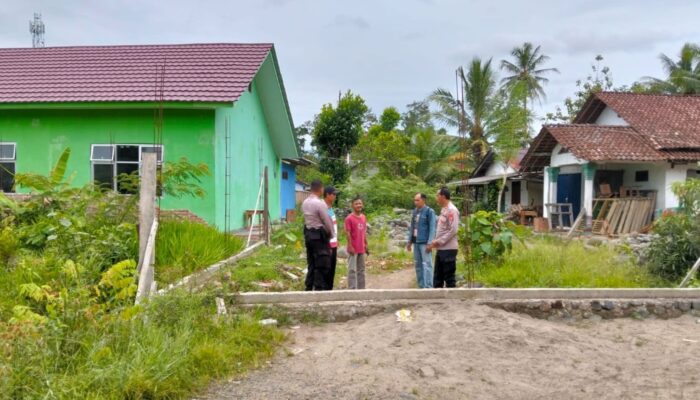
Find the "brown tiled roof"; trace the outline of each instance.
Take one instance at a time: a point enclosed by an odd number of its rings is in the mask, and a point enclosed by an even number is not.
[[[521,163],[521,170],[528,172],[540,171],[550,163],[551,153],[558,142],[579,159],[597,162],[610,161],[693,161],[700,160],[700,151],[686,150],[656,150],[645,136],[637,132],[634,128],[625,126],[612,126],[589,124],[561,124],[557,125],[544,125],[539,134],[533,141],[531,146]]]
[[[593,123],[602,110],[604,105],[608,106],[638,132],[648,137],[655,149],[679,149],[700,148],[700,96],[686,95],[672,95],[642,94],[618,92],[602,92],[592,96],[574,122]]]
[[[248,87],[261,65],[273,48],[273,44],[187,44],[178,45],[81,46],[77,47],[17,48],[0,48],[0,103],[47,102],[137,102],[157,100],[156,87],[156,67],[165,62],[163,101],[204,102],[235,102]]]
[[[700,160],[700,96],[661,95],[614,92],[602,92],[593,95],[588,99],[574,120],[575,124],[544,125],[540,133],[533,141],[521,164],[521,170],[525,172],[537,172],[549,165],[551,153],[557,143],[569,149],[577,158],[592,161],[660,161],[683,162]],[[629,124],[629,126],[616,126],[596,125],[595,122],[606,107],[610,108]]]

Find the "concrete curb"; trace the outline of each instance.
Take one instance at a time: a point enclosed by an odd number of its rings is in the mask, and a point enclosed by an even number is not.
[[[239,253],[229,258],[211,265],[205,269],[183,278],[177,282],[166,287],[158,291],[158,294],[164,294],[176,288],[194,288],[206,282],[217,272],[223,267],[236,262],[254,253],[252,252],[266,243],[264,241],[260,241],[245,249]]]
[[[459,288],[455,289],[381,289],[347,290],[308,292],[254,292],[240,293],[233,296],[236,302],[243,305],[270,304],[316,303],[383,301],[464,300],[481,300],[485,301],[506,300],[589,300],[614,299],[700,299],[700,289],[651,288],[635,289],[544,289],[540,288],[522,289],[493,289],[489,288],[469,289]]]

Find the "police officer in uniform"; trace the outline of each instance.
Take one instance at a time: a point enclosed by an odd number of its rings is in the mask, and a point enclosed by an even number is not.
[[[314,180],[311,184],[310,190],[311,194],[302,204],[301,209],[304,216],[305,225],[304,230],[304,235],[307,254],[307,275],[305,281],[305,290],[330,290],[327,279],[331,268],[331,254],[330,241],[334,236],[334,232],[333,225],[328,213],[328,209],[325,201],[321,199],[324,189],[321,180]]]

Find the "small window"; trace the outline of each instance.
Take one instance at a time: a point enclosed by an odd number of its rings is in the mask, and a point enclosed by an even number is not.
[[[99,186],[106,189],[117,191],[124,194],[129,193],[133,193],[136,189],[132,186],[133,180],[123,178],[122,174],[132,175],[133,174],[139,174],[143,153],[155,148],[157,156],[157,167],[159,171],[162,169],[163,153],[163,146],[133,144],[107,145],[96,144],[91,146],[91,156],[93,177],[93,181]],[[160,186],[158,189],[158,195],[162,194]]]
[[[93,145],[91,151],[91,161],[114,161],[114,145]]]
[[[15,161],[16,144],[14,143],[0,143],[0,160],[5,161]]]
[[[288,171],[282,171],[282,179],[284,180],[288,180]]]
[[[645,171],[636,171],[635,174],[635,182],[647,182],[649,179],[649,171],[647,170],[643,170]]]
[[[0,191],[8,193],[14,192],[15,161],[16,159],[16,143],[0,143]]]

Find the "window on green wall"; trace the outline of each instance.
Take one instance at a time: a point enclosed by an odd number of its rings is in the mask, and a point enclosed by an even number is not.
[[[129,144],[92,144],[91,149],[92,178],[95,183],[102,187],[125,193],[129,193],[134,190],[120,182],[119,176],[123,174],[139,174],[144,149],[150,148],[154,148],[157,155],[158,168],[161,168],[163,159],[163,146],[159,145]]]
[[[15,172],[16,150],[16,143],[10,143],[2,142],[0,145],[0,191],[5,192],[14,192],[14,178]]]

